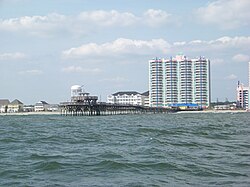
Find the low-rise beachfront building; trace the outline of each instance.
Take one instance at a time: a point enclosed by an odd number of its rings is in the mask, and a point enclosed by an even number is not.
[[[23,110],[25,112],[34,112],[34,105],[24,105]]]
[[[60,111],[59,110],[59,105],[57,104],[49,104],[48,109],[47,107],[47,111],[52,112]]]
[[[134,105],[142,105],[143,101],[142,102],[143,95],[135,91],[120,91],[122,92],[117,92],[113,94],[108,96],[107,99],[107,103],[114,104],[123,104],[127,105],[125,104]]]
[[[23,112],[23,110],[24,104],[20,101],[16,99],[15,100],[8,104],[8,108],[7,111],[8,113],[12,113]]]
[[[235,103],[231,104],[227,104],[221,105],[216,105],[214,106],[214,110],[236,110],[236,106],[237,107]]]
[[[34,111],[37,112],[47,111],[47,110],[49,106],[50,105],[46,102],[44,101],[40,101],[36,103],[34,107]]]
[[[8,99],[0,99],[0,113],[6,113],[8,108],[8,106],[10,102]]]
[[[142,96],[142,106],[149,107],[149,91],[147,91],[141,94]]]

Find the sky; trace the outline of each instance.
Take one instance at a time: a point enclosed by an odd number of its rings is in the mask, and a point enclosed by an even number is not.
[[[133,91],[144,92],[148,90],[149,68],[149,60],[156,57],[167,58],[181,53],[190,58],[204,56],[211,60],[211,87],[212,101],[236,100],[236,88],[238,80],[248,86],[248,63],[250,59],[250,0],[244,0],[184,0],[92,0],[0,0],[0,99],[19,100],[26,104],[34,104],[39,101],[44,100],[50,103],[58,103],[70,100],[70,86],[75,85],[83,85],[86,92],[98,96],[100,101],[106,101],[107,96],[118,91]]]

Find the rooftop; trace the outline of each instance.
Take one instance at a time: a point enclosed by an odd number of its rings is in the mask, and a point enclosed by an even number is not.
[[[0,106],[7,105],[11,102],[7,99],[0,99]]]
[[[9,104],[14,105],[19,105],[22,104],[20,105],[24,104],[20,101],[16,99]]]
[[[145,96],[149,96],[149,91],[147,91],[141,94],[141,95]]]
[[[122,92],[117,92],[111,95],[114,95],[112,96],[123,95],[134,95],[141,94],[135,91],[120,91]]]

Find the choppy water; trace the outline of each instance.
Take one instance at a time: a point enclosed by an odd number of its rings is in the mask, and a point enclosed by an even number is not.
[[[35,116],[0,116],[0,186],[129,186],[250,186],[250,113],[222,114],[210,114],[168,114],[146,115],[109,116],[89,117]]]

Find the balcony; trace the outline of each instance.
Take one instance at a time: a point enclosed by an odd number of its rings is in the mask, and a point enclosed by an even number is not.
[[[192,87],[192,83],[190,82],[181,82],[181,86],[180,84],[181,88]]]

